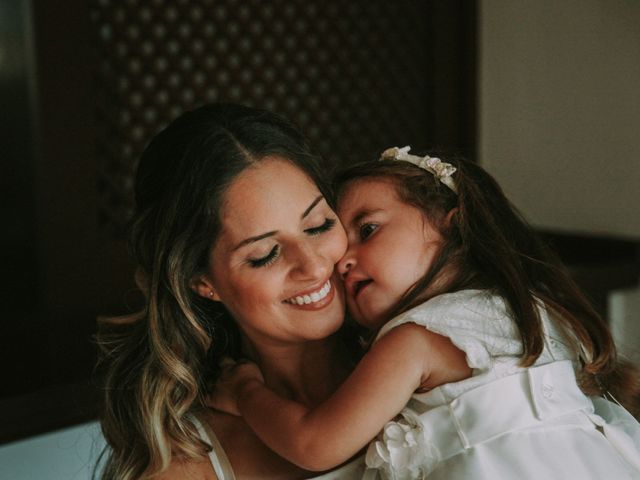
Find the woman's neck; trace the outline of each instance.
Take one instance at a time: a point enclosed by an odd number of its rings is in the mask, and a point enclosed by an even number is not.
[[[324,339],[293,344],[261,346],[253,345],[251,351],[262,371],[266,385],[280,395],[310,406],[316,405],[330,396],[338,387],[349,373],[351,368],[348,353],[337,333]]]

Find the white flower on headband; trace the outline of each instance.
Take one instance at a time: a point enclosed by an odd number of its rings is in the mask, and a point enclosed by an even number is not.
[[[429,172],[442,183],[452,190],[456,194],[457,190],[454,180],[451,176],[456,172],[457,168],[447,162],[442,162],[439,158],[427,156],[421,157],[415,155],[409,154],[411,146],[406,146],[402,148],[395,147],[385,150],[381,155],[381,160],[386,160],[405,161],[413,164]]]

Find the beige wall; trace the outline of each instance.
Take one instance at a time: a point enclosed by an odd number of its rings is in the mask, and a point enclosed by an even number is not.
[[[603,233],[640,238],[640,0],[479,0],[479,154],[481,163],[496,176],[514,202],[536,226],[587,233]]]

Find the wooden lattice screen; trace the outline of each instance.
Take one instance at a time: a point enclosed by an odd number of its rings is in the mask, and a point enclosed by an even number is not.
[[[426,3],[418,1],[355,0],[350,2],[306,0],[221,0],[181,1],[93,0],[91,11],[99,57],[95,78],[99,85],[99,173],[101,224],[119,230],[130,214],[132,178],[137,159],[149,138],[169,121],[185,110],[209,101],[232,101],[273,110],[290,118],[303,130],[317,150],[329,161],[343,162],[374,155],[383,148],[398,143],[410,143],[416,147],[428,144],[427,91],[430,87],[429,77]]]
[[[15,89],[3,91],[24,105],[13,110],[6,121],[25,129],[20,151],[16,135],[9,135],[8,169],[21,167],[21,178],[10,181],[6,211],[19,220],[7,222],[6,257],[11,259],[5,284],[5,317],[10,319],[0,332],[0,353],[6,366],[0,400],[0,443],[94,418],[99,394],[87,381],[95,363],[95,346],[90,336],[96,331],[96,316],[130,312],[136,305],[132,262],[127,256],[124,228],[131,214],[133,173],[142,148],[155,133],[183,111],[210,101],[233,101],[274,110],[296,122],[327,161],[343,163],[374,156],[390,145],[411,144],[416,150],[431,151],[434,146],[472,151],[474,135],[474,64],[475,0],[66,0],[62,2],[12,2],[30,12],[31,21],[7,14],[7,26],[28,25],[24,45],[33,45],[28,54],[7,57],[24,59],[23,91],[33,89],[33,97],[16,98]],[[33,122],[21,122],[22,115],[32,107]]]

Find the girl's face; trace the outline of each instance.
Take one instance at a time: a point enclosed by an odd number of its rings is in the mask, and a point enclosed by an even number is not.
[[[357,322],[370,329],[378,329],[386,322],[391,311],[403,296],[428,270],[437,257],[444,240],[439,232],[418,209],[401,201],[397,196],[395,187],[391,181],[379,178],[357,180],[348,186],[341,196],[338,205],[338,215],[346,230],[349,244],[347,252],[337,266],[345,281],[347,304],[351,314]]]
[[[201,295],[222,302],[236,320],[241,329],[252,343],[288,343],[325,338],[341,326],[344,316],[344,293],[340,281],[334,277],[335,265],[344,254],[347,244],[344,230],[317,187],[302,170],[282,158],[270,157],[242,172],[231,185],[225,195],[221,213],[222,231],[211,252],[208,271],[195,286]]]

